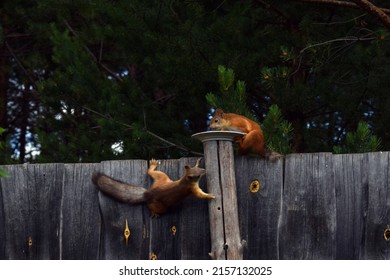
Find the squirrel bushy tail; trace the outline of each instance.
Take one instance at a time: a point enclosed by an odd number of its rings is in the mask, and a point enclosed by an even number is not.
[[[141,203],[146,201],[145,195],[146,189],[142,187],[135,186],[125,183],[99,172],[97,172],[92,175],[92,180],[93,182],[99,190],[113,197],[122,202],[129,203]]]

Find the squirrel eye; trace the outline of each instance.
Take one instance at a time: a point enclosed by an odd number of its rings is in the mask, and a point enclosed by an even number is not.
[[[217,123],[218,121],[218,119],[215,119],[214,122]]]

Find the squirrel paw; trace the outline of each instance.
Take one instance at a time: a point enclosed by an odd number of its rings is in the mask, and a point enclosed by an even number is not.
[[[154,166],[152,165],[157,166],[160,164],[160,163],[161,162],[155,159],[151,159],[149,163],[150,163],[150,166]]]
[[[160,216],[160,215],[155,213],[151,213],[150,217],[153,219],[155,218],[159,218]]]

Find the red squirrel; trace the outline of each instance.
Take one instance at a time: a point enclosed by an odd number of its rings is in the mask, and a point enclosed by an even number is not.
[[[159,162],[152,158],[147,174],[151,176],[154,181],[151,188],[147,189],[140,187],[131,185],[120,181],[101,173],[94,173],[92,177],[93,182],[99,190],[115,198],[120,201],[128,203],[139,203],[146,202],[152,217],[157,217],[161,214],[165,213],[170,207],[182,201],[191,194],[200,199],[212,199],[216,197],[214,195],[203,192],[199,185],[199,180],[206,172],[206,170],[198,167],[200,160],[199,158],[194,167],[185,166],[185,174],[179,179],[173,182],[164,172],[155,170]]]
[[[212,130],[229,131],[235,131],[239,132],[246,133],[243,137],[241,137],[236,140],[239,146],[239,154],[253,154],[260,155],[268,159],[274,159],[280,157],[281,155],[275,152],[269,151],[265,149],[264,142],[264,136],[261,128],[258,123],[255,122],[244,116],[232,113],[226,113],[221,109],[217,109],[213,117],[210,122],[210,127]]]

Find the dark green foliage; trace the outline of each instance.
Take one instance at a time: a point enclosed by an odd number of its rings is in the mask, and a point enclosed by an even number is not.
[[[379,151],[381,146],[381,140],[371,132],[368,124],[364,122],[359,122],[357,128],[355,132],[348,132],[346,136],[346,141],[345,145],[341,146],[334,146],[334,152],[339,154],[342,153],[361,153],[368,152]]]
[[[128,158],[169,158],[193,155],[191,151],[202,152],[202,144],[191,140],[191,134],[206,130],[210,104],[217,102],[211,94],[207,95],[209,103],[205,101],[205,92],[219,93],[227,97],[221,107],[266,122],[265,117],[272,105],[277,105],[283,118],[290,123],[293,130],[291,138],[293,152],[332,151],[333,147],[344,143],[347,131],[353,130],[361,120],[370,123],[370,130],[381,139],[382,149],[390,149],[390,139],[388,131],[390,99],[388,95],[390,71],[390,55],[389,32],[374,18],[358,9],[322,6],[296,1],[169,1],[43,0],[39,1],[5,0],[0,5],[0,126],[6,128],[6,158],[23,162],[84,162]],[[233,69],[243,82],[235,80],[229,69]],[[270,134],[284,136],[285,127]],[[219,76],[214,75],[219,64],[227,67],[219,69]],[[270,143],[271,148],[280,149],[274,140]],[[385,6],[386,1],[375,1],[375,4]],[[273,121],[278,122],[274,114]]]
[[[287,154],[292,152],[291,142],[293,129],[291,123],[287,122],[282,116],[281,112],[277,105],[271,105],[269,109],[268,113],[265,117],[262,124],[262,128],[265,136],[266,147],[271,151],[275,151],[282,154]]]
[[[246,85],[244,81],[238,80],[235,83],[235,74],[233,69],[227,68],[219,64],[218,69],[218,80],[220,87],[219,94],[210,93],[206,94],[206,100],[212,107],[216,108],[220,108],[227,112],[243,115],[251,119],[256,119],[254,115],[250,111],[247,105],[247,98]]]

